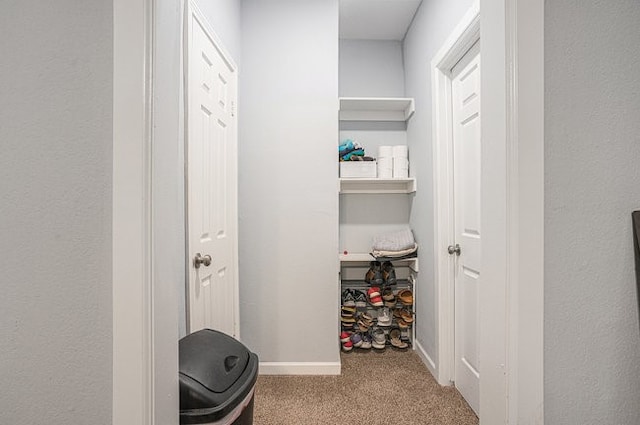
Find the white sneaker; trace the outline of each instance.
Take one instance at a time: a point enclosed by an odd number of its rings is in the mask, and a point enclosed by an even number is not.
[[[386,336],[383,330],[378,328],[373,331],[373,335],[372,346],[373,348],[381,350],[381,349],[385,349],[386,345]]]
[[[372,347],[372,342],[371,338],[367,335],[364,335],[362,338],[362,345],[359,347],[362,349],[371,349]]]
[[[386,308],[383,308],[381,313],[378,317],[378,325],[381,326],[386,327],[391,326],[392,320],[389,308],[384,307]]]

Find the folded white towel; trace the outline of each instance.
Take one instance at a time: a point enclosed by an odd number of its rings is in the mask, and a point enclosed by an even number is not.
[[[407,255],[411,254],[417,251],[419,245],[416,244],[411,248],[399,251],[389,251],[373,250],[372,255],[377,258],[380,257],[389,257],[394,258],[403,257]]]
[[[416,243],[411,229],[408,228],[403,230],[395,232],[375,236],[373,239],[372,251],[391,251],[396,252],[414,248]]]

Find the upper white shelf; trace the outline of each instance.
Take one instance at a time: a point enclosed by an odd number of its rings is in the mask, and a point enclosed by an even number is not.
[[[367,253],[350,253],[346,254],[342,253],[338,255],[340,262],[344,263],[361,264],[367,264],[376,259]],[[419,272],[419,268],[418,257],[413,258],[393,259],[389,260],[397,265],[398,263],[403,264],[407,266],[415,272]]]
[[[403,179],[397,178],[393,179],[371,178],[340,178],[340,194],[407,194],[416,192],[416,178],[411,178]]]
[[[341,97],[340,102],[339,120],[344,121],[407,121],[413,114],[415,110],[415,103],[413,98],[365,98]]]

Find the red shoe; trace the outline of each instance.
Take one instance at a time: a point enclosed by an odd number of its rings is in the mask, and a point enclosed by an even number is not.
[[[340,341],[343,343],[345,343],[351,340],[350,339],[351,334],[345,331],[343,331],[340,335]]]
[[[343,351],[347,352],[352,350],[353,348],[353,343],[350,341],[348,341],[344,343],[343,342],[342,347]]]
[[[371,287],[367,292],[369,298],[369,302],[375,307],[380,307],[384,304],[381,296],[380,295],[380,289],[377,287]]]

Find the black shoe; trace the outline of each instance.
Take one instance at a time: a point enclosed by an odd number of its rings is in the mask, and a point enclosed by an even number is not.
[[[391,262],[387,261],[382,264],[382,275],[386,286],[387,285],[396,285],[397,283],[396,275],[395,270]]]

